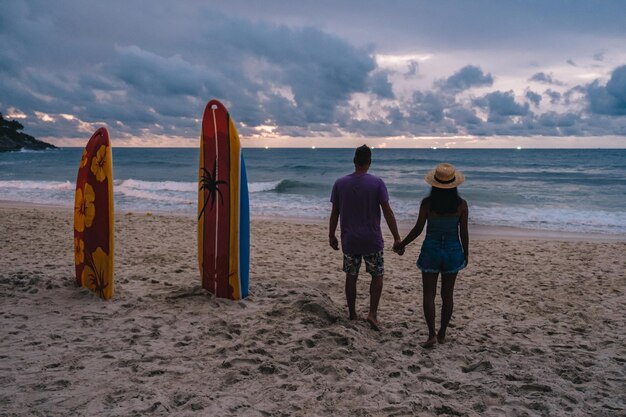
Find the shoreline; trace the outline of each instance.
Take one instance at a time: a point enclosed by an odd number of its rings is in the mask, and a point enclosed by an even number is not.
[[[626,234],[608,234],[564,231],[533,229],[506,226],[475,224],[469,223],[470,239],[475,240],[494,240],[498,239],[509,240],[535,240],[558,241],[599,242],[626,242]],[[250,216],[251,223],[256,221],[308,225],[315,225],[328,226],[328,219],[323,219],[288,216],[281,217],[275,216]],[[26,202],[6,200],[0,200],[0,209],[32,209],[71,211],[71,207],[58,205]],[[149,215],[171,217],[194,217],[190,214],[164,211],[137,211],[115,210],[115,215]],[[398,228],[401,235],[405,235],[413,228],[414,222],[398,221]],[[389,233],[383,218],[381,218],[381,227],[384,233]]]
[[[587,146],[569,147],[525,147],[518,149],[517,146],[503,147],[443,147],[433,148],[432,146],[414,147],[396,147],[391,146],[382,148],[380,147],[374,149],[379,150],[389,149],[398,150],[411,150],[415,149],[430,150],[475,150],[479,151],[490,150],[623,150],[626,148],[626,147],[602,146],[591,147]],[[157,147],[147,146],[138,146],[116,145],[115,148],[134,149],[199,149],[199,144],[187,146],[161,146]],[[294,149],[312,149],[308,145],[306,146],[292,146],[288,147],[284,146],[269,147],[263,146],[242,146],[243,149],[275,150]],[[353,150],[354,146],[337,147],[335,146],[317,146],[316,149],[322,149],[339,150],[348,149]],[[79,148],[84,148],[84,144],[78,144],[74,145],[62,145],[64,146],[55,145],[56,149]],[[53,150],[55,149],[43,149],[45,150]]]

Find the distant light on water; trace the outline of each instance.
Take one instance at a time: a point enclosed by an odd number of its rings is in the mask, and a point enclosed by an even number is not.
[[[434,146],[430,149],[436,150],[437,148],[438,147]]]
[[[521,146],[517,146],[516,148],[517,150],[521,150],[523,148]]]
[[[265,149],[269,149],[269,146],[265,146]]]
[[[316,149],[316,147],[314,146],[312,146],[311,149]]]

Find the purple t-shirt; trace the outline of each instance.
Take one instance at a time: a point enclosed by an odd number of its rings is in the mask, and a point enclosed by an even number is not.
[[[384,243],[380,226],[381,214],[380,205],[389,201],[387,189],[382,179],[369,174],[353,174],[338,178],[333,187],[330,201],[338,207],[340,214],[340,219],[342,250],[345,254],[356,255],[365,255],[383,251]]]

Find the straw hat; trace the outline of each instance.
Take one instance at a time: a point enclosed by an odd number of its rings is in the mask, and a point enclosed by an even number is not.
[[[434,187],[438,188],[447,189],[454,188],[464,182],[464,175],[460,171],[456,171],[453,165],[446,163],[440,163],[437,167],[426,174],[425,179],[426,182]]]

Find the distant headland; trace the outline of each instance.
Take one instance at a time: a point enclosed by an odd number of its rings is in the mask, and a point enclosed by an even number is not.
[[[14,120],[10,121],[3,118],[2,114],[0,112],[0,152],[17,151],[22,149],[31,150],[37,150],[56,149],[57,147],[51,144],[38,140],[31,136],[22,132],[24,126],[19,122]]]

